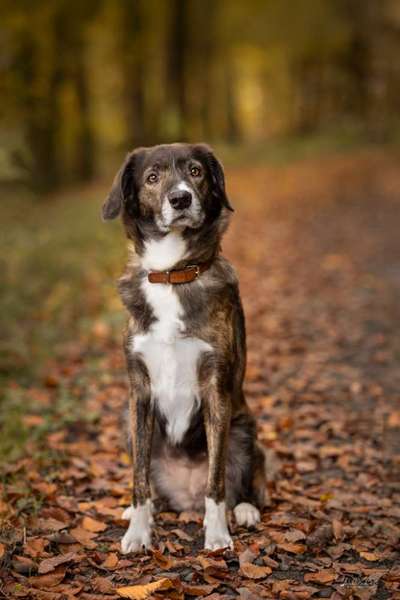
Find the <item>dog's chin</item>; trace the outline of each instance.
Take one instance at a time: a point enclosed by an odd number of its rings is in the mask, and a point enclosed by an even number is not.
[[[162,233],[177,232],[181,232],[187,229],[192,229],[196,230],[201,227],[204,221],[204,217],[196,218],[189,215],[180,215],[167,223],[160,219],[157,219],[157,225]]]

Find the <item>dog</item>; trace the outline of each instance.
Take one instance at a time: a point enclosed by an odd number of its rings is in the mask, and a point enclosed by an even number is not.
[[[232,509],[238,526],[253,527],[260,521],[260,512],[266,500],[265,453],[257,441],[255,421],[247,406],[242,388],[246,361],[245,321],[235,271],[220,251],[221,238],[226,230],[233,209],[226,193],[223,167],[208,145],[178,143],[137,149],[128,154],[102,207],[103,220],[111,220],[121,215],[131,252],[126,269],[118,283],[120,295],[129,315],[124,344],[129,381],[129,421],[133,475],[132,504],[122,516],[131,521],[121,543],[123,554],[150,547],[155,499],[161,500],[173,511],[204,510],[205,549],[233,548],[227,521],[227,509]]]

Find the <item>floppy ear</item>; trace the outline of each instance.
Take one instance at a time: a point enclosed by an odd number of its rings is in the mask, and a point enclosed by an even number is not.
[[[207,145],[203,144],[199,144],[198,147],[204,155],[208,166],[212,181],[212,194],[220,200],[221,204],[229,210],[233,212],[234,210],[227,196],[225,188],[225,180],[224,171],[222,165],[215,155],[212,149]]]
[[[133,206],[136,201],[136,193],[134,187],[134,151],[133,153],[128,154],[123,164],[114,179],[111,190],[102,207],[102,217],[104,221],[115,219],[121,212],[124,203],[126,203],[130,200],[132,201],[128,204]]]

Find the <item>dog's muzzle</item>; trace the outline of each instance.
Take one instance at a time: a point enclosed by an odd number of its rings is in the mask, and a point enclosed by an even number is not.
[[[192,196],[191,192],[184,190],[176,190],[168,193],[168,200],[170,204],[173,209],[179,211],[187,209],[191,206],[192,200]]]

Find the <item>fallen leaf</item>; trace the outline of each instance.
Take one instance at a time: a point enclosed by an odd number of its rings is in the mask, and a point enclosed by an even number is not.
[[[204,585],[187,584],[183,584],[183,591],[185,595],[194,596],[207,596],[212,592],[215,587],[214,585],[210,585],[202,584]]]
[[[55,570],[59,565],[75,560],[77,559],[77,554],[73,552],[68,553],[55,556],[45,559],[39,564],[38,573],[41,574],[45,574]]]
[[[306,539],[306,535],[304,532],[297,529],[291,529],[285,533],[285,539],[289,542],[297,542],[297,541]]]
[[[36,588],[46,589],[46,588],[55,586],[62,582],[65,576],[66,572],[65,566],[61,566],[57,567],[53,572],[46,574],[30,577],[28,579],[29,583]]]
[[[0,560],[4,556],[6,551],[6,547],[5,544],[1,543],[0,544]]]
[[[37,572],[37,565],[33,561],[33,560],[27,557],[23,556],[14,556],[12,560],[12,566],[15,571],[21,574],[26,575],[31,575]]]
[[[69,534],[70,533],[63,531],[65,532],[57,532],[53,534],[46,536],[48,541],[54,542],[58,544],[74,544],[76,541],[74,537]]]
[[[278,544],[282,544],[285,543],[286,537],[284,532],[273,530],[272,529],[268,531],[268,535],[270,536],[272,540]]]
[[[373,552],[360,551],[359,554],[361,557],[368,561],[373,562],[377,561],[382,560],[383,556],[377,553]]]
[[[387,420],[387,426],[395,428],[400,427],[400,411],[393,411],[389,416]]]
[[[45,553],[45,549],[49,544],[49,540],[42,538],[29,538],[24,546],[24,553],[27,554],[33,558],[36,558],[40,556]]]
[[[48,497],[49,496],[53,495],[57,490],[57,485],[53,483],[49,483],[44,481],[42,481],[32,484],[32,488],[36,491],[37,491],[44,496]]]
[[[238,559],[239,557],[239,563],[240,565],[248,563],[253,563],[255,559],[256,559],[258,555],[249,548],[247,548],[247,549],[240,553]]]
[[[167,548],[171,555],[172,554],[176,554],[184,550],[184,546],[183,545],[178,543],[174,543],[169,540],[168,539],[165,543],[166,548]]]
[[[57,496],[55,500],[58,505],[65,510],[73,513],[77,512],[78,508],[78,503],[76,499],[77,498],[61,495],[62,496]]]
[[[304,575],[304,582],[311,582],[323,584],[332,582],[338,577],[337,573],[332,569],[323,569],[315,573],[308,573]]]
[[[249,563],[244,563],[240,565],[240,572],[246,577],[252,579],[260,579],[265,577],[272,573],[272,569],[267,566],[260,566]]]
[[[155,561],[158,565],[160,567],[164,570],[168,570],[172,568],[174,566],[175,562],[173,558],[169,556],[165,555],[162,554],[159,550],[155,549],[153,550],[152,551],[152,556]]]
[[[118,560],[118,555],[115,553],[110,553],[102,564],[102,567],[109,569],[113,569],[117,566],[119,559]]]
[[[39,519],[38,520],[38,527],[42,530],[59,531],[68,527],[68,523],[66,522],[62,522],[54,518],[50,518],[44,519],[45,518],[41,518]]]
[[[186,541],[191,542],[193,541],[193,537],[192,537],[186,533],[186,532],[181,529],[178,528],[176,529],[171,530],[171,533],[173,533],[182,540]]]
[[[116,589],[117,594],[122,597],[131,599],[132,600],[144,600],[150,596],[154,592],[159,590],[163,590],[170,589],[173,585],[171,580],[167,578],[164,578],[157,581],[147,584],[131,586],[122,587]]]
[[[91,582],[95,591],[100,592],[104,594],[114,594],[115,589],[111,581],[107,578],[98,576],[92,579]]]
[[[301,584],[291,585],[290,590],[283,590],[280,594],[279,598],[283,600],[308,600],[315,594],[320,591],[319,589],[314,587],[302,585]]]
[[[178,517],[178,521],[180,521],[186,524],[191,522],[200,523],[201,523],[203,519],[199,512],[191,511],[182,511]]]
[[[338,541],[342,538],[343,534],[343,526],[342,522],[337,519],[333,519],[332,522],[332,528],[334,535],[336,541]]]
[[[269,566],[273,568],[277,568],[279,567],[279,563],[276,561],[270,558],[270,557],[266,555],[262,557],[263,562],[268,566]]]
[[[303,554],[306,550],[306,546],[302,544],[288,543],[279,543],[281,544],[277,544],[279,548],[290,553],[297,554]]]
[[[226,562],[222,559],[218,560],[200,555],[197,558],[197,560],[203,568],[204,569],[213,569],[227,571],[228,569]]]
[[[80,527],[76,527],[78,528],[71,529],[70,532],[74,539],[80,543],[84,546],[90,549],[96,547],[96,543],[91,540],[97,535]]]
[[[104,531],[107,527],[107,524],[104,523],[87,516],[85,516],[82,521],[81,525],[85,530],[96,533]]]
[[[58,585],[53,589],[59,594],[64,594],[66,599],[67,600],[71,600],[71,597],[78,595],[82,590],[84,586],[82,583],[77,583],[73,584],[67,583],[62,583]],[[82,596],[79,597],[82,598]]]

